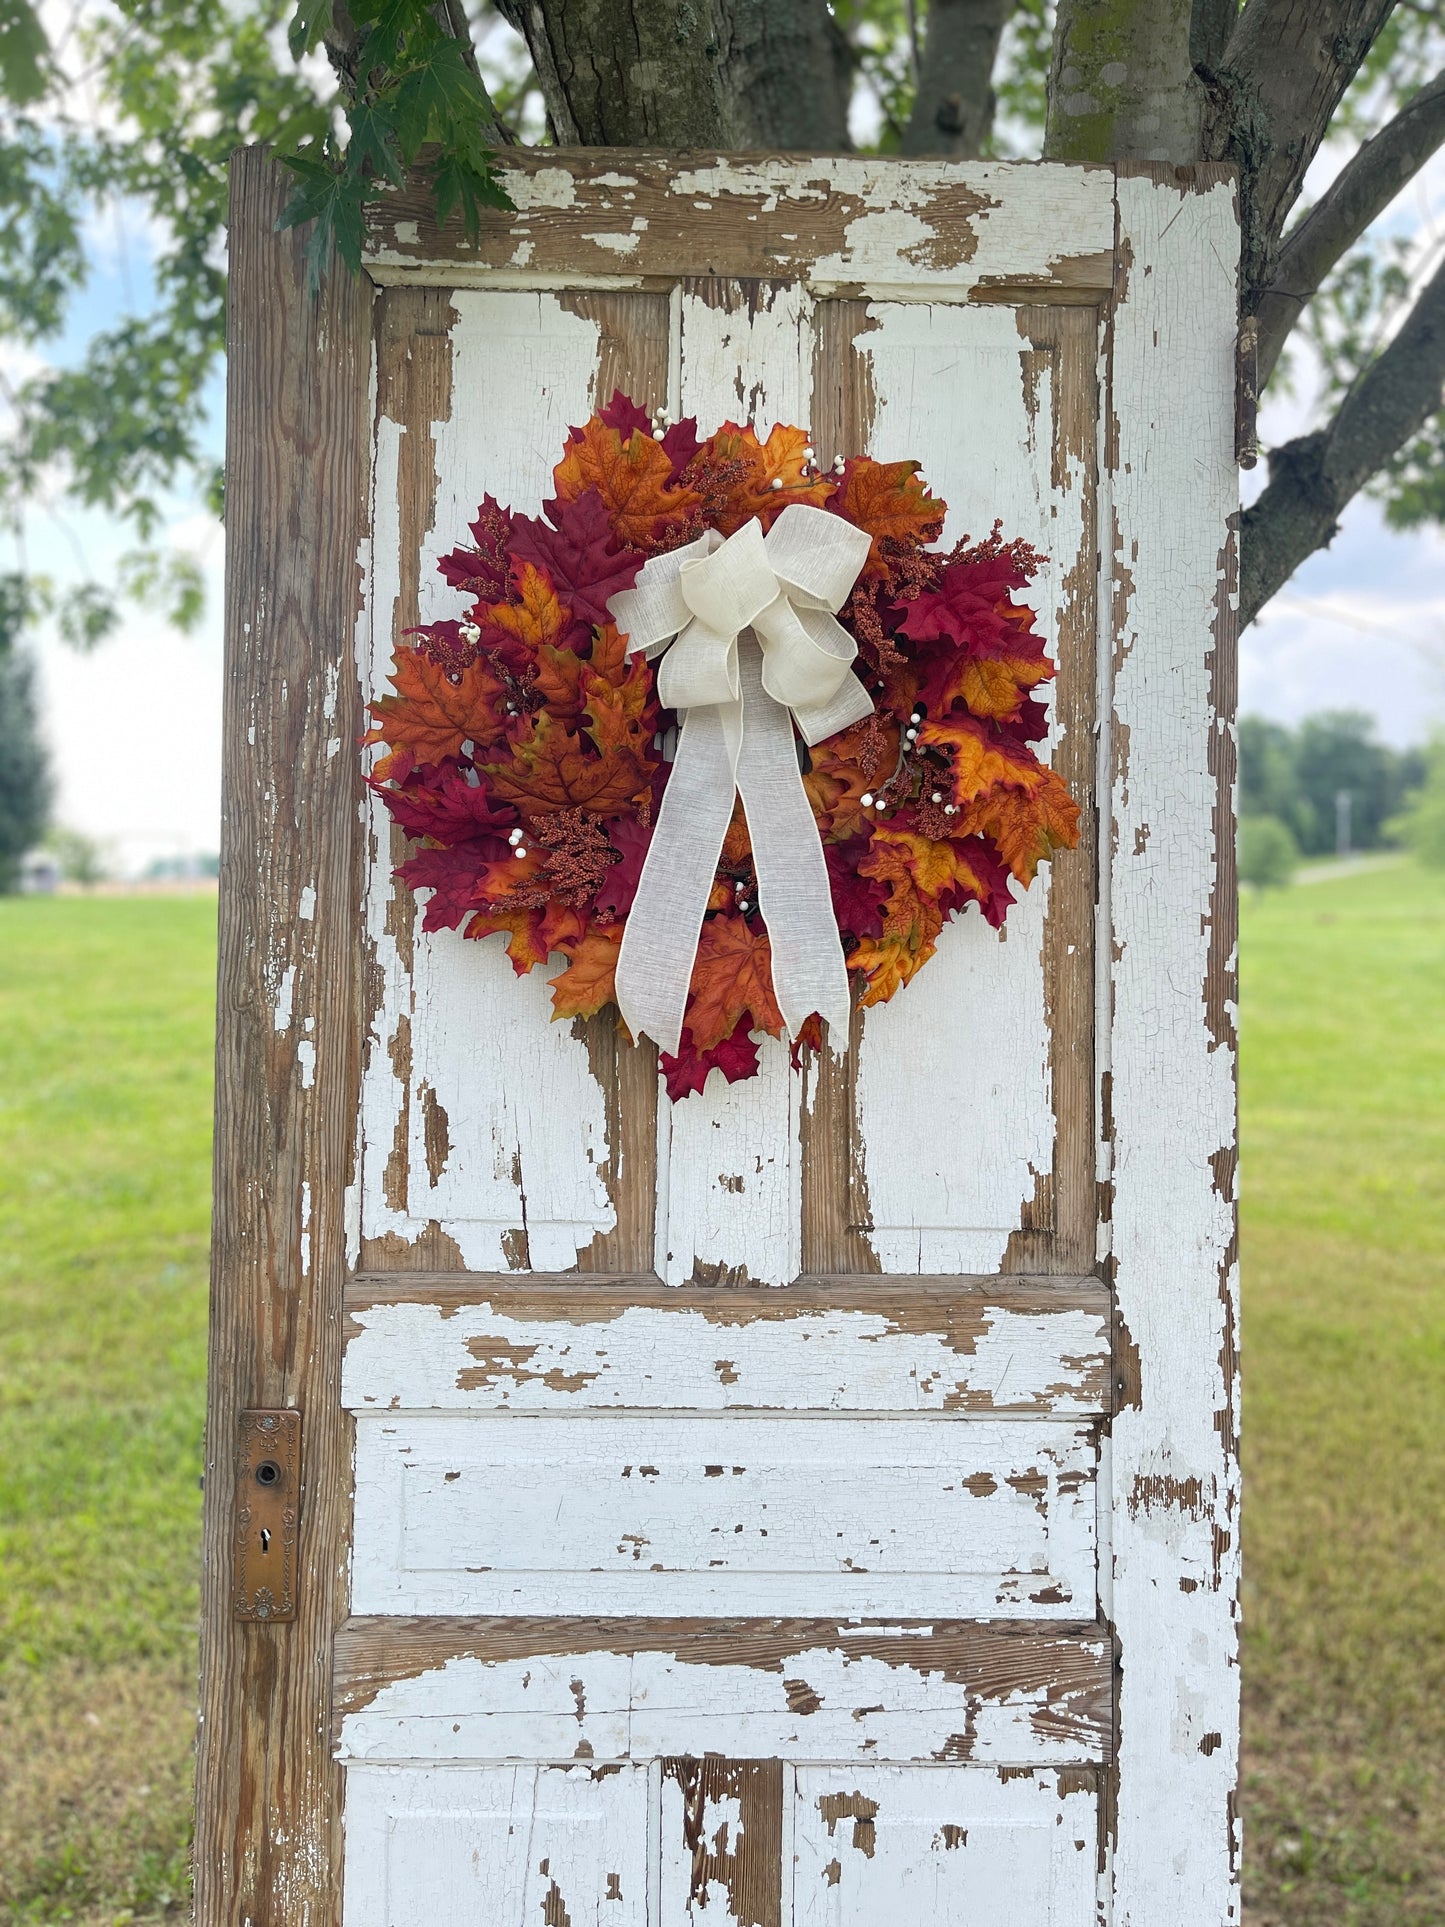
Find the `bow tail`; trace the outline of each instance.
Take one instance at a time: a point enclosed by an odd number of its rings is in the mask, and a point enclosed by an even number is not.
[[[735,703],[690,710],[684,720],[673,765],[621,942],[615,978],[618,1007],[634,1038],[646,1033],[668,1054],[677,1054],[700,932],[733,807],[741,707]]]
[[[759,890],[759,903],[770,937],[774,992],[790,1037],[796,1037],[807,1017],[816,1012],[846,1039],[850,1012],[849,984],[818,827],[802,783],[790,713],[763,689],[763,654],[750,632],[739,640],[738,661],[743,728],[735,781],[746,811]]]

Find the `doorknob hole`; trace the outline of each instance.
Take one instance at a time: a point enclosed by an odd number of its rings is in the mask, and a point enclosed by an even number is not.
[[[281,1480],[281,1468],[275,1460],[266,1459],[259,1462],[255,1469],[255,1481],[264,1487],[272,1487]]]

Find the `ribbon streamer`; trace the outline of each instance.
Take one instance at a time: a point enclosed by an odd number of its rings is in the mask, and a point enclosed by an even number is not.
[[[752,840],[759,906],[769,931],[775,997],[791,1038],[814,1011],[840,1029],[849,1021],[849,986],[822,846],[798,766],[793,725],[810,746],[872,713],[873,703],[851,668],[857,644],[835,618],[870,553],[870,537],[841,518],[806,505],[790,504],[765,536],[755,518],[725,540],[713,529],[685,547],[648,559],[633,588],[611,597],[607,607],[633,653],[662,658],[657,677],[658,698],[683,716],[675,759],[623,937],[616,973],[617,1003],[633,1035],[648,1034],[667,1053],[677,1053],[697,946],[735,796],[741,794]]]

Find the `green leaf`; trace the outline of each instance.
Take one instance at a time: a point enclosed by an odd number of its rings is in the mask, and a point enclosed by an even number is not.
[[[472,158],[453,152],[442,155],[432,168],[432,180],[438,226],[444,225],[456,208],[460,207],[468,237],[475,241],[479,230],[479,211],[482,206],[511,210],[515,205],[486,164],[492,157],[485,154]]]
[[[43,96],[47,86],[48,41],[32,0],[0,0],[0,95],[15,105],[31,104]]]
[[[297,0],[296,10],[288,28],[288,46],[293,59],[299,60],[319,44],[332,17],[332,0]]]
[[[278,219],[279,230],[315,223],[306,247],[308,291],[314,296],[335,252],[353,272],[359,272],[364,234],[363,210],[365,202],[379,198],[380,190],[369,183],[322,162],[301,155],[286,157],[285,163],[300,178],[297,191]]]
[[[489,105],[485,89],[467,61],[461,42],[441,39],[428,49],[425,61],[400,75],[396,96],[396,123],[404,157],[410,162],[428,138],[437,138],[445,145],[455,144],[455,129],[474,123],[486,115]]]
[[[347,172],[358,178],[373,177],[398,185],[404,177],[394,111],[389,102],[352,105],[347,114],[350,136],[346,152]]]

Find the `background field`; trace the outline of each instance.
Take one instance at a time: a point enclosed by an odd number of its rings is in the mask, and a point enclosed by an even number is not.
[[[1445,1535],[1445,878],[1404,865],[1297,887],[1244,908],[1243,1021],[1246,1524],[1245,1790],[1247,1927],[1388,1927],[1445,1920]],[[184,1911],[203,1395],[214,904],[212,899],[0,900],[0,1921],[111,1923]]]

